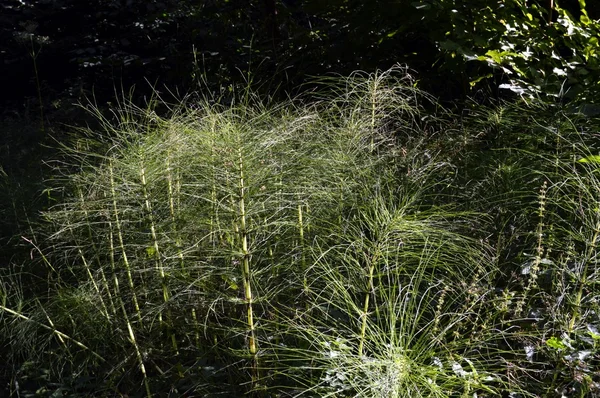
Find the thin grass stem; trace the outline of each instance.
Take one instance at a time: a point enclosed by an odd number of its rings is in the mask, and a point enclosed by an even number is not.
[[[66,340],[72,341],[73,343],[83,349],[88,351],[95,357],[103,362],[107,362],[103,357],[91,349],[83,343],[52,327],[39,322],[19,312],[13,310],[3,305],[0,305],[0,310],[4,311],[16,317],[33,323],[45,329],[50,331],[63,341]]]

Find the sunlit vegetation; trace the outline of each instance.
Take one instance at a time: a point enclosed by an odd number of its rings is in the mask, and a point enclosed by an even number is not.
[[[600,232],[600,184],[597,125],[584,115],[531,101],[487,107],[474,105],[459,117],[438,107],[430,96],[415,89],[410,72],[400,67],[372,74],[355,73],[348,78],[322,80],[318,93],[281,103],[263,103],[247,89],[223,106],[218,98],[188,99],[172,107],[168,117],[155,113],[156,100],[143,109],[124,101],[108,115],[90,107],[104,129],[77,131],[55,159],[47,192],[53,203],[19,240],[31,250],[27,259],[3,268],[0,277],[0,341],[7,347],[4,372],[12,396],[136,396],[395,397],[590,396],[598,393],[598,240]]]

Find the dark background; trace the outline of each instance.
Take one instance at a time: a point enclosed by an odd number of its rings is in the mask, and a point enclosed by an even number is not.
[[[210,1],[140,0],[4,0],[0,6],[0,101],[5,112],[26,112],[38,108],[41,98],[46,116],[64,117],[59,110],[92,95],[100,102],[109,100],[122,91],[127,92],[134,85],[139,97],[149,94],[151,85],[160,91],[166,87],[181,94],[195,91],[201,74],[212,89],[244,81],[249,74],[265,94],[294,93],[311,76],[321,76],[328,73],[346,75],[355,70],[386,69],[397,63],[406,64],[417,72],[422,88],[446,101],[463,99],[474,92],[468,81],[489,74],[488,66],[480,62],[469,62],[456,55],[454,44],[481,55],[495,47],[506,22],[524,19],[517,2],[442,0],[419,1],[391,0],[364,1],[344,0],[321,1],[313,0]],[[528,5],[542,32],[529,32],[551,41],[553,30],[547,29],[548,4],[541,0]],[[474,88],[490,90],[485,94],[497,96],[496,88],[501,77],[496,76],[491,83],[487,79]],[[559,2],[577,19],[580,13],[578,0]],[[591,19],[600,16],[600,6],[594,1],[586,7]]]

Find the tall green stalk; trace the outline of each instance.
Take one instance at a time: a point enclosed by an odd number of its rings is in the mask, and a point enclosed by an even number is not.
[[[369,82],[369,90],[371,90],[371,114],[370,129],[371,139],[370,148],[370,152],[373,152],[375,149],[376,122],[376,114],[378,107],[377,101],[378,87],[379,80],[377,76],[375,76],[372,82]]]
[[[140,177],[143,195],[144,204],[150,226],[153,249],[151,252],[154,260],[155,266],[159,274],[162,290],[164,304],[168,305],[170,297],[170,292],[168,287],[162,259],[162,252],[159,246],[157,233],[157,229],[154,218],[153,211],[147,185],[146,174],[146,168],[142,161],[140,172]],[[178,354],[178,349],[176,336],[169,325],[167,328],[167,332],[171,340],[173,351]],[[163,320],[162,311],[159,311],[159,322],[163,325]]]
[[[113,215],[119,244],[121,251],[121,253],[127,276],[128,281],[132,296],[132,300],[140,325],[142,325],[142,317],[134,283],[130,264],[124,242],[123,234],[122,232],[117,201],[117,194],[116,194],[114,177],[112,159],[108,165],[110,176],[110,189]]]
[[[238,167],[239,177],[238,182],[239,194],[238,211],[239,223],[236,227],[241,244],[241,249],[242,261],[241,261],[244,292],[244,296],[247,307],[247,325],[249,334],[248,341],[248,347],[251,356],[256,360],[257,348],[255,333],[255,327],[253,309],[253,298],[251,282],[250,252],[248,247],[249,239],[247,227],[246,200],[246,195],[247,189],[244,178],[244,162],[242,148],[238,147]]]
[[[90,225],[90,216],[88,210],[85,206],[85,198],[84,198],[80,188],[77,189],[78,196],[80,203],[83,208],[87,230],[87,236],[92,244],[95,253],[98,253],[98,249],[92,237],[92,231]],[[108,295],[109,302],[112,314],[115,315],[116,313],[116,308],[114,302],[113,295],[109,286],[103,267],[98,267],[98,271],[101,277],[101,280],[107,295]],[[88,272],[88,277],[93,280],[93,278],[90,274],[89,267],[86,263],[85,257],[83,252],[78,244],[78,250],[81,258],[85,265],[86,269]],[[103,307],[106,307],[95,282],[93,281],[95,289],[99,295],[100,299],[102,303]]]
[[[115,187],[112,159],[108,165],[110,177],[110,188],[114,220],[119,244],[126,271],[133,302],[140,326],[143,325],[142,321],[142,317],[132,276],[130,264],[126,253],[117,203],[117,197]],[[132,324],[129,320],[125,307],[121,300],[121,307],[125,318],[130,341],[135,350],[136,356],[143,379],[147,397],[152,398],[149,379],[147,374],[145,365]],[[115,278],[115,286],[119,285]]]
[[[177,218],[176,214],[180,211],[181,183],[178,169],[174,174],[171,161],[171,151],[168,151],[165,161],[166,163],[167,191],[169,206],[169,212],[171,224],[170,232],[173,234],[181,271],[184,271],[185,264],[182,246],[182,238],[180,232],[177,227]],[[197,317],[196,310],[192,305],[190,314],[194,328],[194,335],[196,348],[200,346],[200,328]],[[177,348],[176,341],[172,343],[174,348]],[[175,337],[174,332],[171,336]]]
[[[593,256],[597,248],[597,241],[600,235],[600,223],[594,227],[591,241],[587,242],[588,248],[583,260],[585,263],[578,285],[573,306],[574,308],[568,328],[568,332],[572,334],[579,316],[583,295],[583,289],[587,286],[588,280],[587,282],[589,264],[593,261]]]
[[[369,304],[371,295],[374,294],[375,290],[373,283],[375,270],[378,260],[379,255],[378,251],[378,247],[375,248],[375,253],[372,254],[369,259],[367,281],[366,286],[367,290],[365,293],[361,317],[362,323],[361,321],[360,338],[358,348],[358,355],[362,357],[363,355],[364,344],[366,336],[366,328],[369,315]]]
[[[140,348],[137,342],[135,333],[124,303],[119,290],[119,282],[117,274],[115,271],[114,256],[113,234],[112,231],[112,222],[109,221],[109,235],[111,250],[111,266],[113,270],[113,281],[115,288],[116,295],[118,299],[123,316],[127,329],[130,341],[134,348],[144,383],[146,394],[148,398],[152,397],[149,381]]]

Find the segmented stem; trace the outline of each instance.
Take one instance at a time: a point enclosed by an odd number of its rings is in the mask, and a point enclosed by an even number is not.
[[[241,148],[238,149],[239,183],[239,226],[238,230],[240,240],[242,245],[241,249],[243,258],[242,261],[242,271],[245,299],[247,306],[247,324],[249,331],[249,339],[248,346],[250,354],[254,357],[257,352],[257,347],[255,339],[255,327],[253,313],[253,301],[251,285],[250,260],[250,255],[248,243],[249,238],[247,233],[246,196],[246,188],[244,178],[244,165],[242,152]]]
[[[373,283],[375,266],[378,260],[378,251],[371,257],[368,272],[367,289],[364,300],[363,306],[363,310],[361,315],[362,319],[361,323],[360,338],[358,349],[358,355],[361,356],[363,355],[365,337],[366,335],[366,329],[369,306],[371,293],[374,292],[374,287]]]
[[[142,324],[142,318],[140,309],[135,291],[135,287],[132,276],[131,269],[126,252],[118,212],[117,200],[112,161],[109,163],[110,183],[111,196],[116,229],[119,243],[121,249],[128,280],[132,295],[132,299],[140,325]],[[138,362],[143,379],[147,397],[151,398],[152,395],[146,370],[141,351],[137,342],[136,336],[122,300],[120,300],[122,311],[124,315],[130,340],[135,350]],[[110,234],[111,240],[111,255],[113,259],[113,267],[114,265],[114,247],[112,241],[112,225],[109,223],[111,230]],[[118,280],[115,272],[114,274],[115,286],[118,290]]]
[[[112,161],[109,164],[111,200],[112,200],[113,213],[118,240],[121,251],[130,289],[132,293],[132,299],[139,322],[142,323],[141,313],[132,276],[131,268],[126,251],[119,216],[114,178],[114,173]]]
[[[146,176],[146,169],[143,163],[140,172],[140,176],[145,208],[150,227],[152,241],[154,252],[153,250],[152,257],[154,258],[155,266],[159,274],[161,281],[163,297],[163,303],[168,304],[170,297],[170,292],[168,288],[164,268],[162,261],[161,250],[158,243],[157,230],[153,214],[152,209]],[[175,335],[169,327],[168,334],[171,340],[174,351],[178,353],[177,341]],[[163,322],[162,310],[159,314],[159,321],[162,326]]]

